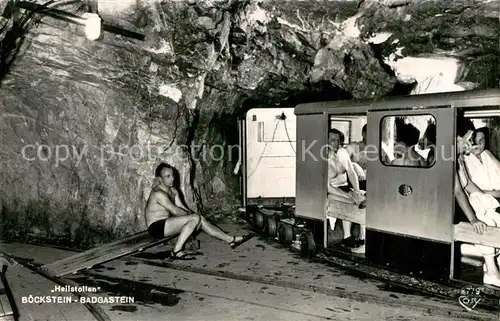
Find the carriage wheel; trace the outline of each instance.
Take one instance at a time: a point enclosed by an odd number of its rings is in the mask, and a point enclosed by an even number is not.
[[[316,243],[315,243],[313,234],[309,231],[305,231],[307,232],[302,232],[299,239],[300,241],[300,252],[301,256],[309,258],[314,256],[316,251]]]
[[[259,231],[262,231],[264,227],[264,215],[260,212],[258,212],[254,214],[254,224],[255,228]]]
[[[255,213],[252,211],[247,211],[246,216],[246,218],[247,222],[251,225],[253,221],[254,223]]]
[[[277,231],[279,242],[286,245],[290,245],[292,243],[293,239],[293,228],[291,225],[279,222],[278,229]]]
[[[276,219],[275,217],[271,215],[272,216],[267,217],[266,223],[266,231],[268,235],[274,238],[277,234],[277,226]]]

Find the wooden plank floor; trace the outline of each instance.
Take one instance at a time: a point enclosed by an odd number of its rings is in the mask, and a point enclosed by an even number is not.
[[[2,280],[0,282],[0,320],[3,320],[10,316],[13,318],[14,312],[11,303],[7,294],[7,290],[5,286],[5,281],[3,277],[2,276]]]
[[[77,272],[84,269],[90,268],[98,264],[101,264],[154,246],[165,242],[175,237],[171,237],[162,239],[152,239],[146,230],[145,232],[138,233],[117,241],[97,247],[93,249],[79,253],[64,259],[47,264],[41,267],[41,269],[57,277]]]
[[[8,268],[6,273],[13,296],[15,304],[19,313],[19,321],[36,321],[59,320],[95,320],[95,318],[84,305],[79,302],[77,297],[68,292],[51,292],[55,289],[56,284],[35,273],[29,269],[19,265],[15,265]],[[23,297],[28,298],[30,295],[37,298],[50,296],[63,297],[70,297],[78,302],[64,303],[55,303],[51,302],[39,303],[23,303]]]
[[[0,306],[1,308],[0,313],[0,317],[9,316],[9,315],[13,315],[13,310],[8,298],[7,294],[3,293],[1,294],[0,295]]]

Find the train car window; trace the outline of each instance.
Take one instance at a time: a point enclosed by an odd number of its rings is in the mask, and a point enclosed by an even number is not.
[[[350,120],[330,119],[330,130],[335,129],[339,130],[344,136],[344,144],[347,144],[351,142],[351,140],[352,122]]]
[[[380,137],[379,156],[382,163],[387,166],[410,167],[415,167],[428,168],[433,166],[435,162],[436,126],[436,119],[431,115],[408,115],[404,116],[386,116],[381,120],[380,129]]]
[[[342,115],[329,115],[329,131],[334,130],[340,131],[343,135],[343,146],[345,146],[359,142],[363,141],[363,129],[367,122],[366,114],[346,114]]]

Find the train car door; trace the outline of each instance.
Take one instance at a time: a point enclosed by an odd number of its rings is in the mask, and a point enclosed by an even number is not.
[[[453,181],[454,159],[454,112],[450,106],[440,106],[435,108],[398,110],[370,110],[368,114],[367,143],[372,146],[367,172],[366,257],[368,262],[402,273],[440,281],[447,280],[450,275],[451,245],[453,237],[453,212],[454,204]],[[434,161],[428,146],[435,144]],[[429,127],[429,139],[424,139],[428,144],[423,144],[424,134]]]

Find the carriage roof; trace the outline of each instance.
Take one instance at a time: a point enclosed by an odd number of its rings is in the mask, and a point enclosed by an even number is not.
[[[342,108],[348,108],[351,113],[364,113],[370,110],[420,109],[440,106],[463,107],[469,107],[492,106],[500,105],[500,87],[493,89],[486,89],[426,94],[399,96],[395,96],[372,99],[359,99],[317,102],[313,103],[306,103],[297,105],[294,110],[295,115],[317,114],[335,112]]]

